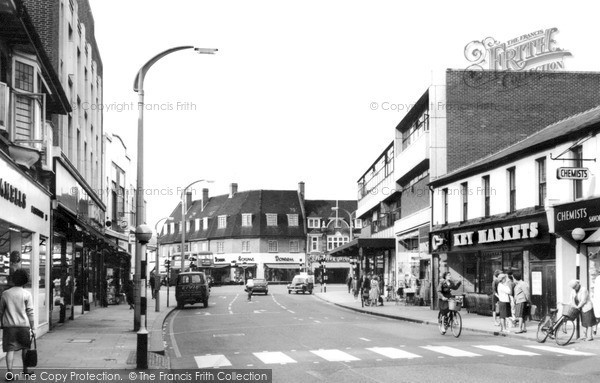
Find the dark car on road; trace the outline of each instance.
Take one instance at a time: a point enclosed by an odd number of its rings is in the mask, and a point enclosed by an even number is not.
[[[254,283],[253,291],[252,292],[253,294],[258,293],[264,293],[266,296],[268,293],[268,282],[264,279],[253,279]]]
[[[205,308],[207,308],[210,294],[210,289],[206,275],[202,272],[186,272],[178,274],[176,284],[176,295],[177,307],[181,309],[186,304],[193,304],[202,302]]]
[[[297,295],[299,292],[312,294],[314,286],[314,276],[309,276],[295,275],[291,283],[287,285],[288,293],[289,295],[293,291],[295,291]]]

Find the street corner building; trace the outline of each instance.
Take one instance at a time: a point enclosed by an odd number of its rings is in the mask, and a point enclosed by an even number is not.
[[[464,294],[467,310],[491,316],[493,271],[519,272],[531,287],[534,320],[542,317],[561,302],[569,302],[569,280],[579,278],[584,286],[590,288],[596,276],[600,275],[600,186],[595,176],[600,170],[597,160],[600,128],[600,106],[557,122],[506,148],[438,178],[430,183],[433,190],[433,217],[430,244],[434,276],[438,281],[442,272],[449,271],[463,283],[457,294]]]

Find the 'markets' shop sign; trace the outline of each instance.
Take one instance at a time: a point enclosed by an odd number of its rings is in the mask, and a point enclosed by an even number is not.
[[[591,228],[600,227],[600,198],[596,198],[560,205],[554,206],[554,215],[555,233],[571,230],[578,227],[583,228]]]

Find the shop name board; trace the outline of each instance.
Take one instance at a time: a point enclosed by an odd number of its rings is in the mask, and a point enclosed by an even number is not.
[[[26,202],[26,194],[8,182],[7,182],[0,178],[0,197],[21,208],[25,209],[27,205]]]
[[[285,257],[275,256],[275,261],[278,262],[294,262],[294,259],[291,257]]]
[[[238,262],[254,262],[254,258],[252,257],[245,257],[239,256],[238,258]]]
[[[491,228],[487,229],[453,234],[453,242],[454,246],[465,246],[477,244],[483,244],[501,242],[524,239],[535,238],[539,235],[538,222],[529,222],[529,223]]]
[[[227,261],[226,262],[225,258],[214,257],[214,262],[217,263],[226,263]]]
[[[587,180],[589,176],[589,168],[561,167],[557,169],[557,179],[578,180]]]
[[[592,199],[554,206],[555,232],[559,232],[573,229],[577,227],[585,228],[596,227],[600,227],[600,198],[596,198]]]

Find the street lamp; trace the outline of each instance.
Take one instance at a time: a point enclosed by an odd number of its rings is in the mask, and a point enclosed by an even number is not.
[[[148,364],[147,352],[148,346],[148,332],[146,326],[146,309],[145,305],[147,301],[146,296],[147,290],[144,282],[143,287],[140,291],[140,296],[141,304],[145,306],[141,309],[140,328],[137,334],[136,365],[140,369],[148,369]],[[137,243],[140,249],[141,275],[141,281],[145,282],[146,276],[146,245],[152,237],[152,229],[147,225],[143,224],[136,227],[136,231],[135,234]]]
[[[196,183],[203,182],[212,183],[215,181],[209,180],[201,179],[193,182],[188,185],[182,190],[181,197],[181,234],[182,232],[181,239],[181,265],[180,272],[184,272],[185,260],[185,236],[186,232],[185,221],[185,215],[186,211],[185,202],[185,196],[186,190]],[[204,204],[204,201],[201,202]]]
[[[577,245],[576,262],[576,279],[580,281],[580,252],[581,242],[585,237],[585,231],[581,228],[575,228],[572,232],[572,238],[576,241]],[[576,321],[576,330],[577,328],[576,335],[578,339],[580,336],[580,327],[579,316]]]
[[[143,224],[145,220],[143,195],[144,195],[143,153],[144,101],[144,88],[143,88],[145,76],[149,69],[158,61],[162,58],[170,54],[181,50],[194,49],[199,53],[204,54],[213,54],[217,52],[217,49],[196,48],[192,46],[181,46],[168,49],[156,55],[143,65],[139,70],[134,81],[134,91],[138,93],[138,129],[137,162],[136,201],[136,228]],[[141,291],[141,282],[142,270],[141,257],[142,247],[140,242],[136,242],[136,263],[134,280],[135,286],[134,331],[140,330],[141,324],[141,316],[142,308],[146,308],[146,302],[142,302]],[[146,357],[146,351],[143,356]]]
[[[357,212],[355,211],[351,213],[347,210],[339,207],[340,206],[335,206],[331,208],[334,211],[336,211],[336,220],[338,219],[337,214],[339,210],[341,210],[345,212],[348,215],[349,219],[349,223],[350,233],[349,240],[352,241],[353,239],[353,231],[354,229],[353,224],[353,220],[352,216]]]
[[[155,231],[157,234],[157,247],[155,259],[155,284],[158,283],[160,284],[159,261],[160,255],[160,233],[158,229],[158,225],[163,221],[169,221],[173,220],[173,217],[165,217],[158,220],[155,225]],[[156,294],[155,301],[155,312],[160,312],[160,294]],[[167,307],[169,307],[169,295],[168,297],[169,292],[168,285],[167,288]],[[152,289],[155,289],[155,286],[151,286]]]

